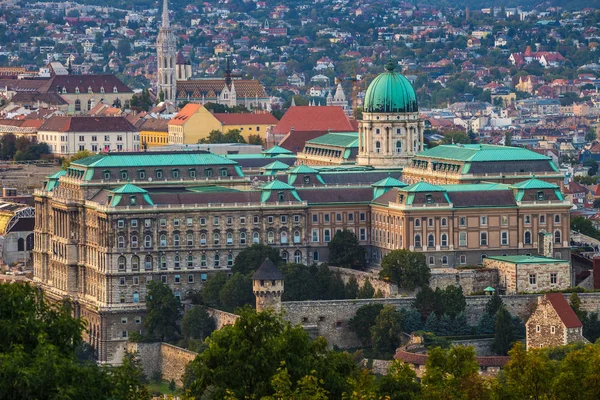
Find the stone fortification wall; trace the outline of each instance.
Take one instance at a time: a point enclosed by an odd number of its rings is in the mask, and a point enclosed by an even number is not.
[[[342,348],[349,348],[361,346],[359,340],[348,328],[348,322],[360,307],[367,304],[391,304],[398,309],[411,308],[414,298],[401,298],[366,299],[354,300],[312,301],[292,302],[282,302],[281,309],[285,319],[292,323],[304,326],[311,334],[325,337],[331,347],[335,345]],[[511,314],[517,315],[525,322],[535,308],[539,294],[521,295],[502,296],[503,302]],[[469,296],[466,300],[467,304],[466,312],[470,325],[476,325],[485,310],[485,306],[489,300],[489,296]],[[580,295],[582,309],[595,312],[600,311],[600,293],[581,293]]]
[[[400,294],[411,295],[414,293],[399,293],[399,289],[397,285],[380,279],[377,272],[372,272],[360,271],[344,268],[329,266],[329,269],[335,272],[339,272],[344,283],[347,283],[353,275],[356,279],[359,286],[361,288],[368,279],[376,292],[380,290],[386,298],[391,297],[395,297]]]
[[[434,289],[438,287],[443,289],[449,286],[461,286],[465,295],[482,292],[488,286],[496,287],[498,283],[498,271],[494,269],[482,269],[433,269],[431,275],[429,285]]]
[[[211,308],[206,308],[208,314],[215,320],[216,330],[220,330],[227,325],[233,325],[239,317],[238,315],[219,310]]]
[[[182,384],[182,378],[185,372],[185,368],[189,362],[193,360],[197,355],[197,353],[175,346],[165,343],[128,343],[128,351],[138,352],[138,358],[146,376],[150,377],[156,373],[160,373],[163,379],[170,381],[172,378],[180,387]]]

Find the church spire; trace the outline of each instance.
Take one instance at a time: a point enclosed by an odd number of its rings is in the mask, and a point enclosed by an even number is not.
[[[162,28],[166,28],[170,27],[169,15],[168,6],[168,0],[163,0],[163,4],[162,21]]]

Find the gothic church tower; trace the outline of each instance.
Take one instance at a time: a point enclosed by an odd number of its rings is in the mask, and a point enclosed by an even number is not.
[[[163,91],[165,100],[175,103],[176,93],[176,76],[175,72],[177,51],[176,50],[176,38],[170,25],[168,10],[167,0],[163,2],[162,25],[159,31],[156,44],[158,65],[157,76],[157,94]]]

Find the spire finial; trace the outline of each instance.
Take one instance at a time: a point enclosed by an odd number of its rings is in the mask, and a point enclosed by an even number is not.
[[[170,25],[169,17],[168,4],[168,0],[163,0],[163,4],[162,21],[162,28],[168,28]]]

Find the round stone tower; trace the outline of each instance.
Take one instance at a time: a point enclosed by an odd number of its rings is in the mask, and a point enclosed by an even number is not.
[[[284,279],[283,275],[268,257],[262,264],[252,277],[253,283],[253,291],[256,298],[256,311],[259,312],[267,310],[273,311],[277,313],[280,312],[281,306],[281,298],[284,291]]]

